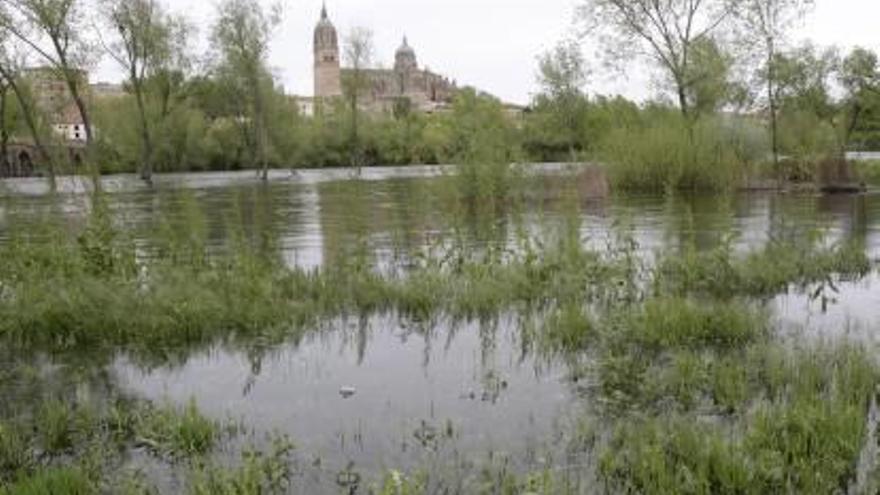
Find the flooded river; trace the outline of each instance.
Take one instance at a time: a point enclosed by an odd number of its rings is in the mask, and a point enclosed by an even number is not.
[[[577,461],[564,458],[565,435],[580,408],[587,407],[569,378],[566,365],[523,348],[517,315],[503,315],[495,321],[455,322],[441,318],[428,322],[407,322],[392,314],[340,317],[295,341],[269,346],[257,354],[225,345],[197,351],[182,362],[136,364],[123,353],[102,368],[124,391],[160,402],[186,403],[193,398],[203,411],[217,418],[234,418],[261,431],[289,433],[303,464],[312,467],[300,482],[303,488],[332,486],[340,470],[350,468],[369,473],[434,465],[463,470],[497,455],[507,457],[519,469],[528,470]],[[571,207],[560,193],[559,167],[547,167],[538,172],[526,208],[491,218],[470,218],[448,211],[427,192],[445,171],[438,168],[369,169],[356,179],[348,170],[277,172],[263,185],[252,172],[158,176],[150,189],[133,177],[108,177],[102,183],[115,219],[147,243],[148,234],[163,219],[184,213],[181,196],[170,192],[186,189],[204,214],[211,243],[221,250],[229,236],[228,217],[243,210],[249,235],[271,230],[288,264],[314,269],[350,257],[353,246],[365,245],[373,261],[384,270],[405,269],[409,254],[435,246],[454,235],[472,246],[514,242],[518,231],[538,234],[547,227],[564,222]],[[880,194],[834,196],[761,194],[662,198],[641,196],[576,201],[583,241],[600,248],[622,231],[631,234],[646,257],[691,246],[710,250],[729,239],[739,252],[759,249],[776,238],[824,233],[828,242],[857,241],[865,245],[873,259],[880,258]],[[849,333],[873,340],[872,330],[880,328],[880,281],[874,277],[839,287],[827,308],[797,292],[771,302],[781,329],[794,335],[827,338]],[[63,215],[72,223],[82,222],[88,209],[89,181],[65,180],[54,197],[39,180],[19,180],[0,184],[0,243],[8,231],[47,215]]]

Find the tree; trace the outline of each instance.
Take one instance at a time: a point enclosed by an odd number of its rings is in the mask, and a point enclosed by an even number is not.
[[[36,149],[41,158],[47,165],[50,181],[53,187],[55,183],[55,173],[54,158],[49,152],[45,145],[38,121],[36,108],[27,91],[22,85],[21,78],[21,69],[22,65],[21,58],[18,54],[19,48],[15,41],[8,36],[8,31],[0,31],[0,80],[5,89],[4,93],[11,91],[17,101],[20,112]],[[0,11],[0,23],[5,26],[9,21],[6,17],[6,11]],[[4,149],[4,158],[7,151]],[[9,137],[4,135],[4,139]]]
[[[166,60],[172,56],[173,46],[172,42],[173,24],[157,0],[105,0],[103,6],[107,16],[107,22],[117,35],[117,39],[105,48],[112,58],[125,70],[128,84],[136,102],[142,143],[141,176],[143,180],[150,181],[152,176],[154,151],[153,140],[147,109],[146,97],[148,78],[157,75],[167,64]]]
[[[686,118],[692,117],[693,103],[690,97],[692,87],[695,83],[691,74],[692,57],[695,44],[713,35],[730,19],[737,2],[733,0],[584,0],[578,11],[579,17],[589,32],[596,35],[604,42],[607,56],[615,63],[631,59],[633,55],[643,55],[658,64],[673,87],[681,114]]]
[[[88,65],[89,58],[94,51],[83,37],[85,20],[84,8],[81,0],[2,0],[17,15],[3,16],[3,28],[26,44],[48,64],[65,83],[79,113],[85,130],[87,144],[91,144],[94,136],[87,104],[84,95],[87,80],[82,69]],[[46,47],[44,42],[48,42],[51,47]],[[33,32],[28,32],[26,28],[31,28]]]
[[[844,121],[841,127],[843,151],[845,154],[845,148],[851,144],[853,135],[880,94],[880,65],[877,54],[864,48],[857,47],[853,49],[842,62],[839,71],[838,80],[844,90],[844,94],[841,104]]]
[[[839,54],[835,48],[820,48],[808,43],[783,53],[778,53],[773,63],[776,82],[774,97],[778,103],[780,140],[779,144],[780,150],[798,159],[802,165],[840,149],[835,134],[839,112],[837,103],[833,97],[832,88],[839,65]]]
[[[687,78],[691,83],[688,89],[688,98],[691,103],[695,115],[713,115],[739,97],[740,93],[739,88],[730,79],[731,69],[733,65],[733,58],[723,50],[719,43],[709,37],[705,37],[693,44],[691,56],[692,60],[688,69]]]
[[[558,120],[572,161],[575,157],[575,151],[583,129],[579,122],[586,112],[587,99],[582,89],[586,83],[586,65],[579,45],[571,41],[566,41],[539,57],[539,74],[538,79],[543,91],[537,100],[537,107],[548,107],[554,120]]]
[[[772,152],[775,168],[779,168],[779,131],[778,124],[779,94],[777,87],[779,80],[777,57],[784,45],[788,32],[797,21],[802,18],[813,5],[815,0],[744,0],[736,11],[744,36],[744,45],[750,47],[750,54],[758,53],[761,59],[759,63],[761,67],[759,80],[765,88],[766,105],[769,115]]]
[[[213,39],[220,53],[221,59],[221,71],[247,104],[247,109],[242,117],[252,128],[253,132],[251,148],[255,166],[259,166],[263,180],[268,180],[268,125],[265,106],[267,86],[271,88],[272,84],[267,65],[269,46],[274,29],[281,23],[281,9],[279,4],[274,4],[268,9],[264,9],[258,0],[223,0],[218,7],[218,17],[213,30]]]
[[[369,81],[366,72],[372,62],[374,48],[372,31],[362,27],[354,27],[347,35],[344,42],[343,56],[348,65],[348,69],[343,73],[343,89],[349,104],[351,121],[350,140],[352,165],[359,171],[364,162],[359,137],[360,97],[362,93],[368,89]]]

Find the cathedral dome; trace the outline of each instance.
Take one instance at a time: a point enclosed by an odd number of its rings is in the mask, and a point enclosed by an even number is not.
[[[409,70],[417,68],[417,60],[415,52],[412,47],[409,46],[407,38],[405,36],[402,44],[395,54],[395,70]]]
[[[335,27],[329,19],[326,8],[326,6],[322,6],[321,18],[315,29],[314,36],[314,47],[316,51],[327,49],[338,49],[338,35]]]

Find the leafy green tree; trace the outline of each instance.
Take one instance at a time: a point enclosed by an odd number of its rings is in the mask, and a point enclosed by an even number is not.
[[[577,15],[590,33],[595,34],[605,47],[607,58],[617,64],[640,55],[657,64],[664,73],[664,77],[672,86],[681,114],[689,120],[693,115],[694,105],[691,97],[694,84],[692,65],[695,45],[726,27],[739,2],[735,0],[582,0]]]
[[[258,0],[223,0],[218,6],[218,17],[213,28],[212,39],[220,54],[220,64],[217,70],[229,83],[237,95],[236,101],[245,101],[246,105],[240,117],[242,123],[247,125],[243,128],[252,130],[247,137],[253,160],[253,165],[260,168],[263,180],[268,180],[268,128],[266,101],[266,93],[273,85],[267,66],[269,47],[273,32],[281,20],[281,9],[278,3],[265,10]]]
[[[688,98],[691,102],[695,115],[714,115],[737,98],[739,94],[739,88],[731,80],[731,71],[734,61],[732,56],[724,51],[717,41],[709,37],[704,37],[693,44],[691,56],[692,60],[688,70],[687,77],[690,82],[688,90]]]
[[[869,112],[880,96],[880,65],[877,54],[864,48],[856,47],[842,61],[837,79],[844,90],[841,104],[842,120],[840,127],[842,136],[841,141],[844,149],[852,144],[853,137],[860,127],[865,119],[870,117]]]
[[[764,88],[765,102],[769,117],[769,125],[774,163],[778,170],[779,164],[779,135],[778,113],[781,95],[778,88],[781,74],[777,71],[777,56],[783,49],[789,32],[796,22],[804,16],[814,5],[814,0],[743,0],[734,12],[739,22],[743,44],[751,48],[748,52],[750,56],[757,56],[758,81]]]
[[[84,36],[87,31],[87,15],[83,0],[4,0],[4,4],[8,6],[12,14],[1,17],[4,29],[26,44],[53,69],[65,83],[79,113],[84,127],[87,143],[91,144],[94,136],[87,102],[85,96],[87,89],[87,80],[83,75],[82,70],[87,67],[95,52],[93,47]]]
[[[176,46],[173,40],[175,33],[175,21],[165,12],[158,0],[104,0],[103,7],[108,25],[116,34],[116,40],[104,46],[108,54],[125,70],[128,86],[135,98],[140,129],[142,153],[140,170],[142,179],[150,182],[153,171],[153,163],[155,154],[153,133],[147,107],[147,93],[150,88],[148,78],[164,76],[164,70],[168,65],[167,60],[175,56],[173,52]]]
[[[543,124],[549,128],[550,133],[555,134],[567,149],[570,160],[575,160],[577,150],[583,150],[584,128],[584,118],[587,112],[588,100],[583,90],[587,77],[586,63],[579,45],[571,40],[560,44],[552,50],[539,57],[539,74],[538,78],[542,92],[535,98],[534,107],[539,117],[543,117]]]
[[[787,52],[778,54],[774,63],[774,72],[776,76],[776,87],[780,116],[780,149],[803,164],[807,164],[835,152],[839,147],[835,134],[836,119],[838,115],[838,107],[833,97],[832,86],[839,64],[839,56],[837,50],[833,48],[821,49],[809,43]]]
[[[20,117],[23,121],[40,158],[47,164],[49,176],[54,186],[55,170],[55,159],[45,145],[44,133],[40,125],[38,112],[26,84],[22,79],[21,74],[23,64],[20,47],[8,31],[0,31],[0,82],[4,89],[4,127],[4,148],[8,141],[12,130],[18,126],[11,126],[5,121],[6,111],[12,108],[17,109],[16,115]],[[4,25],[11,20],[5,17],[7,13],[0,4],[0,17],[5,18],[0,22]],[[7,98],[10,92],[14,95],[16,106],[11,106]],[[3,152],[4,160],[8,156],[6,148]]]

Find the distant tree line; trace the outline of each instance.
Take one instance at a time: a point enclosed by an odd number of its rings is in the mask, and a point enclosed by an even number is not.
[[[206,57],[195,52],[195,29],[188,19],[169,10],[161,0],[0,0],[0,143],[3,157],[12,138],[25,139],[38,150],[50,176],[62,161],[55,149],[61,138],[52,131],[23,72],[27,66],[47,66],[64,85],[83,124],[88,161],[101,173],[137,171],[146,181],[157,171],[258,169],[264,178],[270,168],[389,165],[462,161],[463,149],[475,150],[474,137],[461,134],[463,118],[499,129],[510,160],[529,161],[613,160],[635,162],[635,150],[619,143],[623,140],[673,149],[672,139],[685,150],[701,139],[707,154],[741,162],[764,161],[778,175],[808,173],[817,162],[855,149],[880,149],[880,67],[876,53],[863,47],[843,53],[837,48],[790,44],[790,32],[812,7],[811,0],[580,0],[579,21],[586,35],[599,41],[610,70],[626,70],[621,61],[639,60],[641,65],[655,68],[656,97],[646,103],[588,94],[586,87],[597,74],[584,59],[581,39],[563,42],[537,59],[539,90],[523,114],[506,113],[501,102],[470,89],[463,90],[449,110],[432,114],[421,113],[403,98],[384,112],[364,112],[361,97],[365,83],[362,71],[372,66],[371,31],[355,27],[344,40],[343,52],[350,68],[343,83],[345,98],[318,103],[315,116],[301,115],[297,101],[285,93],[268,63],[269,47],[284,14],[278,4],[267,5],[257,0],[221,0],[208,31],[211,49]],[[104,57],[114,61],[125,75],[124,95],[91,99],[80,70],[91,68]],[[664,181],[698,183],[681,172],[699,155],[669,157],[668,168],[680,175]]]

